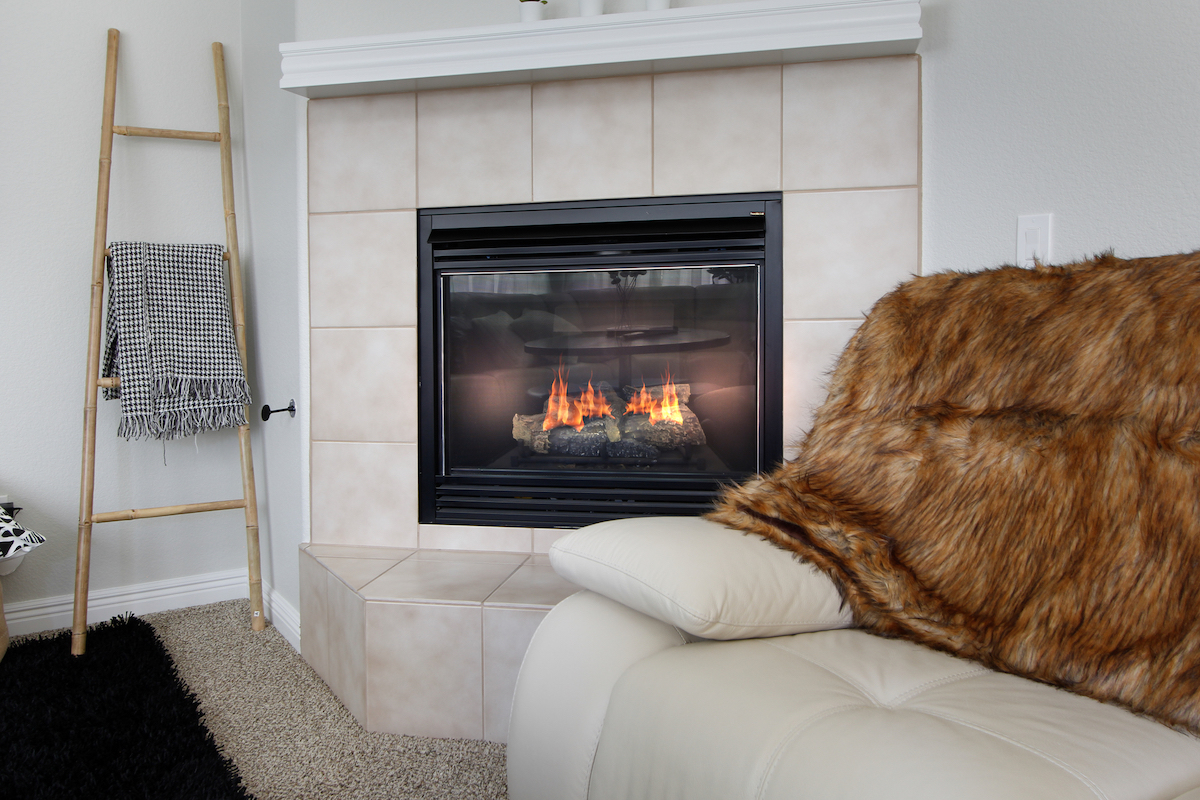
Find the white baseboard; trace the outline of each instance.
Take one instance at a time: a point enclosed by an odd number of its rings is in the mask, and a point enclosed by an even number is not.
[[[106,620],[123,613],[144,614],[249,597],[247,571],[237,569],[180,578],[91,591],[88,600],[88,624]],[[71,627],[73,617],[74,595],[61,595],[42,599],[6,604],[4,610],[10,634],[19,635]],[[265,613],[282,635],[299,651],[300,633],[300,618],[297,609],[271,587],[264,586]]]
[[[296,652],[300,653],[301,637],[301,623],[299,611],[279,593],[271,587],[264,584],[264,601],[265,613],[272,624],[291,645]]]

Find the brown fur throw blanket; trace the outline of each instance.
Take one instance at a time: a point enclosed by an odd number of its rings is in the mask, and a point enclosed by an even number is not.
[[[762,535],[822,569],[838,584],[860,627],[885,636],[901,637],[1139,712],[1172,726],[1200,735],[1200,252],[1181,256],[1128,260],[1105,256],[1086,263],[1029,270],[1008,267],[972,274],[939,274],[908,281],[878,302],[842,354],[831,379],[831,390],[795,460],[726,493],[710,517],[733,528]]]

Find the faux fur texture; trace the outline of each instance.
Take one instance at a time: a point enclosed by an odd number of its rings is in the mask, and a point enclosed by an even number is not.
[[[838,584],[860,627],[882,635],[906,638],[1010,672],[1124,707],[1200,735],[1200,253],[1121,261],[1109,255],[1082,264],[1026,270],[1008,267],[973,274],[949,273],[913,279],[880,300],[842,354],[831,379],[831,390],[795,460],[726,493],[711,518],[737,529],[760,534],[822,568]]]

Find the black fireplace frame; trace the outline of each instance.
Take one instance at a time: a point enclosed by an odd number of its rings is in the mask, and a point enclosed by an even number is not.
[[[631,476],[608,471],[518,470],[443,470],[441,447],[442,386],[440,381],[441,325],[441,272],[468,269],[546,269],[548,264],[585,266],[612,263],[611,250],[625,251],[628,266],[700,266],[733,263],[758,263],[758,473],[782,461],[782,194],[778,192],[747,193],[424,209],[417,212],[419,428],[418,510],[420,523],[569,529],[608,519],[649,515],[690,516],[706,512],[722,486],[751,476],[752,472],[706,476],[641,473]],[[536,242],[525,257],[512,255],[513,242]],[[652,229],[659,230],[657,242],[646,241]]]

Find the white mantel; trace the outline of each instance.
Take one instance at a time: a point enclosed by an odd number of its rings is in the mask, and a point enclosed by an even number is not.
[[[282,44],[282,88],[312,98],[384,93],[442,88],[571,79],[906,54],[914,53],[921,36],[919,0],[755,0],[748,2],[457,29]]]

